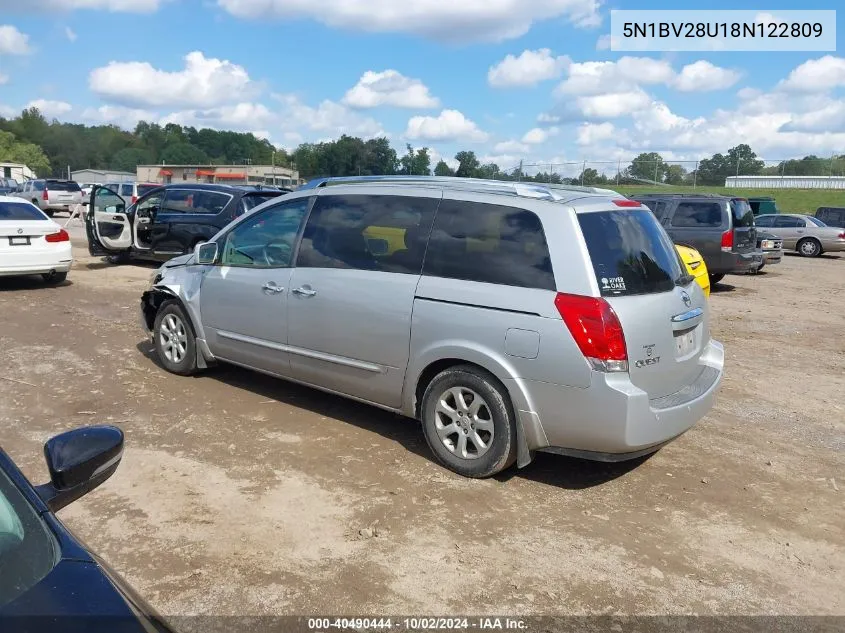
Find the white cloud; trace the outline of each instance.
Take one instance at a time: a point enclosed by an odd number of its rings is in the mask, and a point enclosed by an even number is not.
[[[488,134],[479,129],[475,123],[464,116],[460,111],[445,109],[437,117],[427,116],[415,116],[409,120],[405,134],[409,139],[417,139],[439,141],[461,141],[482,142],[487,140]]]
[[[26,10],[45,12],[80,10],[86,9],[113,12],[144,13],[154,13],[166,0],[25,0]],[[20,5],[19,0],[0,0],[0,10],[18,9]]]
[[[557,87],[556,95],[597,95],[615,92],[624,92],[642,84],[666,84],[672,81],[675,75],[671,65],[667,61],[641,57],[621,57],[617,62],[593,62],[574,63],[570,66],[568,78]]]
[[[487,154],[479,157],[479,162],[483,165],[493,163],[503,170],[510,170],[519,165],[520,161],[525,158],[523,156],[505,153],[501,154]]]
[[[779,88],[792,91],[820,92],[839,87],[845,86],[845,58],[827,55],[820,58],[806,61],[794,69],[785,80],[779,84]]]
[[[559,130],[557,127],[543,128],[536,127],[526,132],[522,139],[523,143],[534,145],[544,143],[549,138],[558,134]]]
[[[382,72],[369,71],[365,72],[356,85],[347,92],[343,99],[344,104],[354,108],[372,108],[385,105],[403,108],[434,108],[439,107],[440,103],[438,99],[431,96],[427,87],[421,80],[406,77],[397,71],[389,69]]]
[[[582,115],[587,118],[604,119],[616,118],[632,114],[648,106],[651,102],[651,98],[640,88],[625,92],[615,92],[603,94],[578,97],[575,101],[575,105]]]
[[[88,108],[83,111],[82,115],[82,119],[93,124],[105,124],[116,125],[124,129],[130,130],[134,128],[139,121],[157,122],[159,118],[158,114],[148,110],[128,108],[121,106],[104,105],[97,108]]]
[[[603,34],[597,39],[596,46],[596,50],[602,51],[607,50],[612,50],[613,46],[619,42],[619,38],[610,34]]]
[[[0,25],[0,54],[15,55],[26,55],[32,52],[29,43],[29,35],[20,32],[15,26],[9,25]]]
[[[579,145],[593,145],[600,142],[613,139],[616,133],[614,125],[609,122],[605,122],[597,124],[586,123],[579,126],[577,131],[576,142]]]
[[[527,154],[531,149],[528,144],[515,140],[509,140],[494,144],[493,151],[499,154]]]
[[[534,50],[525,50],[517,57],[511,54],[507,55],[501,62],[489,68],[488,75],[488,83],[492,86],[501,88],[534,86],[540,82],[560,77],[572,61],[566,56],[553,56],[549,48]]]
[[[226,60],[205,57],[202,52],[196,51],[185,56],[185,69],[173,72],[156,69],[147,62],[110,62],[107,66],[94,69],[89,76],[90,89],[105,100],[132,107],[145,106],[159,107],[163,106],[193,108],[208,108],[246,98],[258,90],[243,67]]]
[[[3,85],[9,82],[9,76],[2,73],[0,73],[0,85]]]
[[[208,128],[246,132],[253,131],[258,126],[269,126],[277,121],[276,113],[271,112],[264,104],[244,102],[236,104],[207,109],[194,109],[174,112],[165,116],[161,120],[162,124],[173,123],[200,128]]]
[[[537,118],[537,122],[541,124],[555,124],[561,122],[562,118],[560,116],[547,113],[540,113]]]
[[[429,148],[429,153],[431,160],[430,162],[432,171],[433,172],[437,164],[442,160],[452,169],[455,170],[459,165],[458,161],[453,158],[447,157],[442,155],[437,149],[433,148]]]
[[[362,116],[343,105],[329,100],[324,100],[316,108],[303,103],[296,95],[274,95],[284,108],[278,113],[283,131],[300,133],[303,129],[323,133],[328,133],[330,138],[335,138],[344,134],[361,137],[366,139],[384,136],[389,136],[378,122],[372,118]]]
[[[435,39],[462,43],[474,41],[500,41],[524,35],[535,22],[562,17],[579,26],[596,26],[600,21],[599,11],[600,0],[533,0],[529,2],[518,0],[465,0],[457,1],[435,0],[416,0],[404,3],[393,0],[255,0],[218,0],[218,5],[235,16],[265,20],[272,18],[288,20],[304,17],[311,18],[332,27],[369,32],[393,32],[410,33]]]
[[[672,83],[673,87],[683,92],[695,92],[721,90],[732,86],[740,79],[741,74],[736,71],[719,67],[705,60],[700,60],[683,67]]]
[[[65,28],[65,34],[68,40],[72,43],[76,41],[78,37],[74,30],[67,26]]]
[[[12,118],[20,113],[12,108],[0,102],[0,117],[7,118]]]
[[[33,100],[26,104],[25,109],[37,108],[45,118],[50,119],[60,117],[68,113],[74,108],[68,102],[41,99]]]

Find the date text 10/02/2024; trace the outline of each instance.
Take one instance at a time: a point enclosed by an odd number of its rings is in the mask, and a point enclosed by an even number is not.
[[[442,617],[411,617],[404,618],[309,618],[307,624],[307,630],[314,633],[345,629],[361,631],[401,630],[406,631],[426,631],[441,630],[460,631],[483,630],[527,630],[527,624],[523,619],[507,617],[477,617],[473,618],[459,617],[452,618]]]

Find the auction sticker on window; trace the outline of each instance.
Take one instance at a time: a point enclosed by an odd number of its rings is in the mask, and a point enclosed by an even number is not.
[[[610,50],[615,51],[836,51],[836,10],[778,10],[611,10]]]

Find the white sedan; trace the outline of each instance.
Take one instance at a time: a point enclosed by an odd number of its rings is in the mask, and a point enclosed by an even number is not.
[[[48,284],[57,284],[65,281],[72,264],[72,249],[69,234],[58,224],[52,220],[36,206],[25,200],[6,196],[0,196],[0,276],[16,276],[40,274]]]

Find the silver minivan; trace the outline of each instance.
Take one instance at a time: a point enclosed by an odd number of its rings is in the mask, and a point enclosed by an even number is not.
[[[515,463],[524,467],[539,450],[603,461],[619,461],[649,454],[686,431],[710,410],[723,375],[724,347],[710,338],[708,304],[699,286],[687,274],[667,234],[649,210],[637,202],[589,188],[554,189],[536,185],[452,178],[373,177],[325,180],[259,206],[186,255],[167,262],[155,274],[141,301],[142,323],[151,335],[163,367],[186,376],[217,362],[231,363],[369,403],[419,420],[433,453],[446,467],[468,477],[488,477]]]

